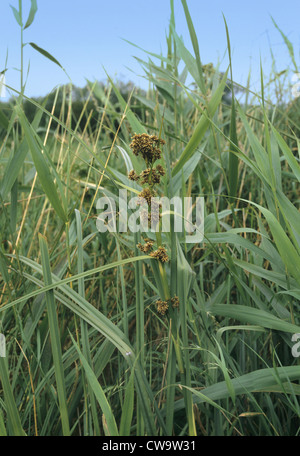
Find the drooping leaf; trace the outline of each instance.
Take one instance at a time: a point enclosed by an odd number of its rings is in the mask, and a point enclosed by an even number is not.
[[[33,42],[29,42],[30,46],[32,46],[36,51],[40,53],[45,57],[50,60],[54,63],[56,64],[63,69],[64,69],[57,59],[54,57],[47,51],[40,47],[34,43]]]
[[[38,8],[37,5],[37,0],[31,0],[31,5],[29,13],[28,18],[24,27],[24,30],[30,26],[34,20],[34,18]]]

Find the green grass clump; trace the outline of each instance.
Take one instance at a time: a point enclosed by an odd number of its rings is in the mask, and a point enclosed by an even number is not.
[[[299,131],[298,100],[286,101],[286,74],[270,76],[271,84],[262,74],[260,94],[251,92],[248,86],[237,92],[231,60],[229,34],[225,23],[228,46],[228,69],[225,73],[201,62],[198,42],[186,2],[182,0],[191,39],[194,55],[189,52],[176,32],[172,2],[167,56],[148,54],[148,60],[141,61],[150,85],[146,94],[132,90],[126,100],[110,77],[106,87],[89,82],[81,112],[74,115],[72,83],[55,91],[51,108],[25,97],[22,62],[20,87],[6,112],[0,110],[0,221],[1,225],[0,254],[0,332],[6,336],[6,357],[0,359],[0,435],[157,435],[161,436],[210,435],[299,435],[300,359],[292,355],[292,335],[300,333],[299,302],[300,298]],[[192,243],[174,230],[174,213],[170,215],[171,232],[144,233],[97,231],[97,199],[104,195],[118,201],[119,190],[126,190],[129,196],[205,197],[204,241]],[[32,0],[30,14],[21,34],[33,22],[37,4]],[[24,111],[25,101],[34,108],[34,117],[30,120]],[[60,65],[50,54],[35,45],[34,49]],[[296,62],[289,41],[293,66]],[[15,16],[22,16],[21,5]]]

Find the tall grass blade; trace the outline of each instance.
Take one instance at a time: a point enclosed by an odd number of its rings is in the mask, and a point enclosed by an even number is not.
[[[15,436],[25,436],[25,433],[22,427],[19,412],[16,405],[12,388],[9,380],[9,376],[7,364],[7,359],[0,356],[0,378],[4,394],[4,399],[7,413],[8,421],[8,426],[10,435]],[[3,434],[5,432],[3,428],[2,430]]]
[[[37,5],[37,0],[31,0],[31,5],[29,13],[28,18],[24,27],[24,30],[30,26],[33,22],[38,8]]]
[[[134,369],[130,375],[129,380],[126,386],[125,396],[123,405],[119,432],[120,436],[129,436],[130,434],[132,420],[134,408]]]
[[[199,75],[200,85],[203,94],[206,92],[204,78],[202,69],[202,65],[200,57],[200,53],[198,41],[197,37],[192,20],[187,4],[187,0],[181,0],[184,10],[187,23],[195,55]]]
[[[105,420],[106,426],[103,427],[107,436],[117,436],[119,435],[115,419],[110,406],[105,395],[103,390],[95,375],[88,362],[81,352],[74,339],[70,333],[70,336],[77,351],[84,369],[89,383],[102,410]]]
[[[58,319],[53,290],[48,290],[46,293],[47,313],[49,322],[49,326],[51,341],[51,345],[54,365],[57,388],[57,392],[59,403],[60,413],[63,432],[65,436],[70,435],[70,431],[66,393],[63,363],[62,358],[61,344],[58,323]],[[42,264],[44,279],[46,285],[52,285],[52,280],[47,243],[45,238],[41,235],[39,236]]]

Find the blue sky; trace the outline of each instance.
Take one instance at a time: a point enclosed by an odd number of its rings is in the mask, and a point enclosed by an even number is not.
[[[125,81],[131,79],[138,85],[145,85],[145,81],[137,76],[143,72],[133,56],[145,59],[147,55],[125,42],[122,38],[126,39],[151,52],[159,53],[166,50],[166,34],[168,30],[170,14],[170,4],[169,0],[43,0],[37,0],[38,10],[34,22],[24,33],[24,41],[35,43],[49,52],[64,66],[75,85],[84,86],[87,78],[91,80],[105,80],[104,67],[110,76],[120,78]],[[260,55],[267,73],[271,65],[270,45],[277,61],[277,71],[285,69],[290,62],[287,50],[279,33],[272,24],[271,15],[295,47],[296,59],[300,64],[299,52],[300,24],[300,0],[254,0],[243,2],[236,0],[187,0],[199,41],[201,58],[203,63],[222,61],[220,69],[226,69],[229,60],[224,54],[226,47],[226,36],[222,13],[225,15],[229,30],[233,57],[234,80],[245,85],[250,66],[253,74],[253,84],[259,80]],[[8,56],[6,83],[18,90],[20,85],[19,79],[20,55],[19,29],[9,5],[18,6],[18,0],[1,0],[0,7],[1,22],[0,35],[0,71],[4,69],[7,50]],[[30,68],[26,92],[28,96],[44,95],[59,84],[67,83],[67,79],[61,69],[33,50],[29,45],[24,50],[26,69],[30,60]],[[183,37],[186,46],[192,50],[182,5],[180,0],[175,0],[175,17],[177,33]],[[30,0],[23,0],[24,17],[29,10]]]

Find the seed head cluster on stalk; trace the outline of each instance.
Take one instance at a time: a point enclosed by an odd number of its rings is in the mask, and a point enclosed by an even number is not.
[[[150,256],[159,260],[163,263],[170,261],[168,256],[165,248],[161,246],[155,251],[150,253]]]
[[[134,155],[142,157],[146,164],[146,168],[138,175],[135,170],[131,170],[128,175],[128,178],[133,181],[140,182],[141,185],[146,185],[146,186],[139,195],[140,198],[144,198],[147,202],[148,206],[151,207],[151,198],[156,196],[156,192],[154,190],[154,185],[159,184],[162,176],[165,176],[165,171],[162,165],[158,164],[155,168],[154,163],[161,158],[161,149],[158,147],[165,144],[165,141],[154,135],[145,134],[136,134],[132,137],[132,141],[130,145]]]
[[[153,163],[157,160],[161,158],[161,151],[159,147],[161,143],[163,146],[165,143],[164,139],[159,138],[155,135],[150,135],[143,133],[145,134],[136,134],[132,137],[132,141],[130,145],[133,152],[136,156],[142,156],[142,157],[146,163],[147,167],[149,166],[152,168]]]
[[[179,300],[177,296],[175,296],[167,301],[165,301],[160,299],[155,302],[156,306],[157,312],[161,314],[161,315],[165,315],[169,308],[169,306],[171,303],[173,308],[178,308],[179,306]]]
[[[142,157],[147,167],[138,175],[134,170],[129,171],[128,178],[133,181],[138,182],[144,187],[138,196],[138,200],[137,204],[142,206],[145,200],[148,206],[148,211],[141,211],[141,216],[149,226],[155,227],[159,222],[161,217],[160,204],[153,199],[157,194],[153,187],[161,182],[161,177],[165,175],[165,168],[160,164],[154,165],[156,161],[160,159],[162,154],[160,146],[165,144],[165,141],[154,135],[149,135],[145,134],[136,134],[132,137],[132,141],[130,145],[134,155]],[[157,250],[153,250],[154,241],[145,238],[145,244],[138,243],[137,246],[141,252],[148,254],[162,263],[168,262],[169,258],[166,249],[162,246],[158,246]],[[169,305],[169,301],[158,300],[156,303],[157,312],[163,315],[168,311]],[[175,308],[178,304],[178,298],[174,297],[170,302]]]
[[[141,211],[141,216],[148,224],[148,226],[156,226],[161,217],[160,210],[160,204],[153,199],[157,194],[153,187],[160,183],[161,177],[165,175],[165,170],[161,164],[154,165],[155,162],[160,159],[162,154],[160,146],[165,144],[165,141],[155,135],[143,134],[134,134],[130,146],[134,154],[134,155],[142,157],[146,164],[146,168],[138,175],[133,169],[129,172],[128,177],[130,180],[138,182],[145,186],[139,194],[137,204],[142,206],[145,200],[148,206],[148,211]],[[151,252],[151,256],[156,258],[163,262],[168,261],[168,257],[164,248],[160,246],[157,251]],[[148,242],[147,247],[143,247],[141,244],[138,246],[141,251],[148,253],[150,249]]]
[[[167,301],[159,300],[157,300],[156,303],[157,310],[160,314],[165,315],[166,311],[167,312],[169,305]]]
[[[147,253],[152,250],[154,241],[147,239],[145,239],[145,243],[146,242],[143,246],[141,243],[138,243],[137,247],[144,253]]]

